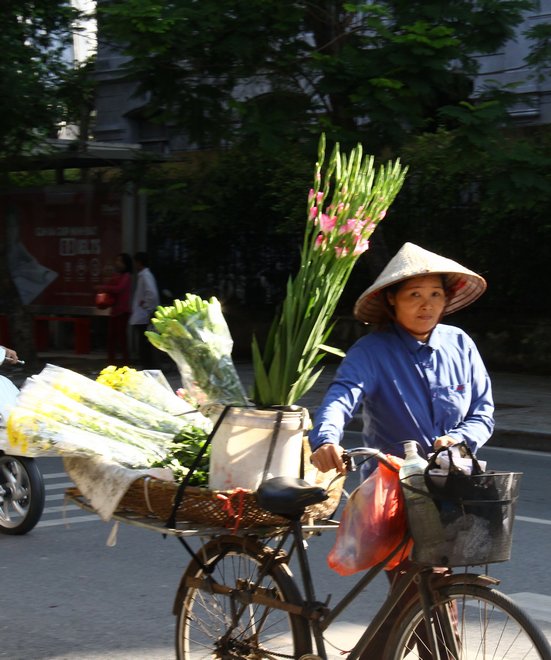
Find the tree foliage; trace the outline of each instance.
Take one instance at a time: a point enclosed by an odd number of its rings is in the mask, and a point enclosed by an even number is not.
[[[98,4],[100,22],[107,37],[122,46],[130,58],[126,74],[138,82],[140,93],[150,93],[149,117],[183,126],[198,145],[214,145],[246,136],[266,148],[282,148],[280,143],[323,131],[346,144],[362,140],[373,151],[401,144],[407,135],[436,127],[437,111],[471,99],[472,77],[477,71],[477,55],[495,52],[512,34],[532,0],[381,0],[373,3],[362,0],[317,0],[313,2],[269,0],[204,0],[200,2],[166,2],[159,0],[115,0]]]
[[[71,39],[78,12],[71,7],[70,0],[4,0],[2,4],[2,28],[0,32],[0,156],[20,155],[45,137],[55,137],[59,122],[68,118],[68,100],[65,94],[65,83],[72,71],[73,63],[64,59],[64,51]]]
[[[508,124],[507,106],[514,98],[510,90],[498,88],[492,80],[473,93],[473,77],[478,71],[478,55],[496,52],[517,30],[524,12],[534,5],[529,0],[431,1],[382,0],[374,3],[328,1],[282,3],[276,0],[211,0],[170,3],[152,0],[116,0],[99,4],[101,22],[108,38],[122,45],[129,60],[125,75],[136,81],[139,93],[149,93],[148,117],[182,128],[199,145],[231,147],[222,158],[178,179],[151,197],[153,231],[162,238],[170,217],[170,234],[184,237],[188,278],[196,275],[199,286],[211,272],[217,281],[240,272],[247,280],[259,270],[259,257],[288,235],[292,247],[300,221],[312,145],[321,130],[344,145],[360,140],[368,151],[384,156],[397,151],[410,166],[409,176],[383,230],[390,251],[397,249],[404,240],[413,240],[467,262],[491,275],[491,294],[485,299],[508,304],[529,286],[530,273],[544,273],[545,254],[531,246],[548,238],[549,224],[545,215],[551,196],[546,139],[517,134]],[[529,31],[534,49],[526,63],[543,68],[549,64],[549,26],[540,26]],[[359,263],[344,300],[348,303],[371,275],[371,264],[381,261],[371,252]],[[524,293],[523,306],[538,308],[538,296]],[[380,229],[373,244],[384,253]],[[285,267],[291,273],[294,265],[290,249]],[[510,261],[527,266],[511,274]]]
[[[489,287],[484,297],[484,306],[490,309],[514,310],[515,318],[509,320],[515,324],[529,313],[544,313],[547,317],[551,302],[551,294],[538,284],[547,279],[548,259],[546,247],[551,239],[551,226],[548,209],[551,198],[551,135],[547,128],[525,135],[517,131],[501,132],[491,128],[491,120],[478,118],[480,132],[486,125],[486,136],[483,149],[472,139],[475,108],[465,108],[471,120],[460,124],[456,129],[418,136],[404,149],[403,158],[413,172],[397,201],[394,209],[399,218],[397,226],[388,225],[387,238],[394,248],[404,242],[402,236],[470,265],[488,279]]]

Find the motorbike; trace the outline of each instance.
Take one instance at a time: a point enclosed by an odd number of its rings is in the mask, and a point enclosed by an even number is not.
[[[0,533],[11,535],[22,535],[32,530],[39,521],[43,513],[45,500],[45,489],[42,475],[32,455],[18,455],[10,446],[7,435],[6,424],[10,409],[15,403],[19,390],[11,381],[4,376],[0,376]]]

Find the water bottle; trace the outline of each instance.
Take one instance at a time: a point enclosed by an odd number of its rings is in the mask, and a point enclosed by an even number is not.
[[[428,463],[418,452],[416,441],[404,442],[405,456],[404,462],[399,472],[399,476],[404,485],[403,492],[406,502],[407,513],[410,529],[414,542],[412,557],[415,561],[432,565],[446,565],[447,555],[439,512],[434,501],[430,496],[425,480],[425,470]]]

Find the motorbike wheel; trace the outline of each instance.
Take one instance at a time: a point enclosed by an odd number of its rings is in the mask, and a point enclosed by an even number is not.
[[[44,508],[45,498],[45,490],[42,475],[33,459],[6,455],[0,452],[0,533],[11,535],[21,535],[30,531],[39,521]]]

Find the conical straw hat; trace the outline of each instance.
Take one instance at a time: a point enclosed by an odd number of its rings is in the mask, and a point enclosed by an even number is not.
[[[484,278],[454,261],[426,250],[412,243],[406,242],[383,270],[376,280],[358,299],[354,308],[354,315],[358,320],[368,323],[378,323],[387,318],[384,297],[381,293],[385,287],[415,276],[430,274],[445,274],[449,297],[443,313],[445,315],[459,310],[474,302],[485,290],[487,285]]]

